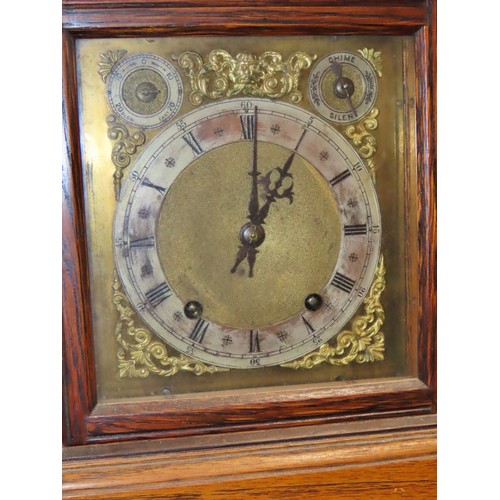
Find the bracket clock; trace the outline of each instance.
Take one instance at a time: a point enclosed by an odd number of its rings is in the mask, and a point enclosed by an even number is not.
[[[435,1],[268,1],[168,2],[63,0],[63,85],[66,156],[63,172],[64,495],[71,498],[247,498],[259,494],[268,498],[320,496],[354,498],[349,491],[429,498],[435,494],[435,214]]]

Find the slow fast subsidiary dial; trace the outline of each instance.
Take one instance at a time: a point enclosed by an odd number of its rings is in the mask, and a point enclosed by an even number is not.
[[[177,70],[166,60],[156,55],[145,53],[141,53],[125,57],[116,64],[109,75],[107,93],[109,104],[112,110],[126,122],[138,128],[153,129],[161,126],[173,118],[179,110],[182,100],[182,82]]]
[[[159,134],[142,153],[129,175],[117,207],[114,228],[116,265],[124,288],[132,304],[149,327],[178,351],[212,364],[233,368],[244,368],[276,365],[303,356],[334,336],[358,309],[371,284],[378,259],[380,243],[380,215],[374,186],[360,158],[344,138],[323,121],[296,106],[260,99],[248,100],[236,99],[211,104],[187,114]]]

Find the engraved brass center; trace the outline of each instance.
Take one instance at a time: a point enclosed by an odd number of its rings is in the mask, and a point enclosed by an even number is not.
[[[241,238],[242,221],[248,220],[251,179],[248,174],[252,159],[251,142],[240,141],[208,152],[193,161],[177,178],[168,191],[159,217],[157,238],[159,257],[168,282],[183,302],[194,300],[203,304],[203,317],[218,324],[238,328],[256,329],[285,320],[304,310],[304,298],[313,291],[321,291],[327,285],[338,257],[341,239],[341,223],[337,205],[327,182],[312,165],[296,154],[290,169],[294,185],[293,204],[287,199],[281,199],[272,204],[265,220],[265,240],[261,240],[256,253],[253,278],[248,276],[249,266],[247,261],[242,262],[235,273],[230,272],[239,248],[243,245]],[[285,163],[290,155],[290,150],[274,144],[259,142],[258,153],[258,170],[263,174]],[[261,208],[266,200],[265,190],[259,184],[259,201]],[[254,227],[246,236],[261,239],[260,230]]]
[[[134,112],[140,115],[145,116],[153,114],[157,112],[164,106],[168,96],[168,87],[163,77],[155,71],[148,69],[140,69],[130,73],[126,78],[123,84],[122,91],[122,97],[129,108]]]

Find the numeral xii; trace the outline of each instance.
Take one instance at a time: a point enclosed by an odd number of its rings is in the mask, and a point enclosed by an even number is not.
[[[240,122],[242,130],[243,138],[249,140],[254,139],[255,121],[255,116],[252,114],[245,114],[240,116]]]

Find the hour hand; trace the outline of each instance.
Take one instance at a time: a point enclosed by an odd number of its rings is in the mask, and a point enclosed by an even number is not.
[[[288,199],[289,203],[292,204],[294,194],[293,189],[293,175],[289,171],[295,156],[295,150],[289,157],[283,166],[271,170],[261,178],[259,182],[264,188],[266,195],[266,200],[258,212],[257,223],[264,224],[270,208],[271,204],[275,202],[279,199]],[[283,184],[286,178],[292,179],[292,182],[287,187],[283,187]],[[273,182],[271,178],[273,172],[278,172],[278,178]],[[271,184],[275,185],[271,188]]]
[[[248,243],[244,243],[239,247],[234,265],[231,269],[231,273],[235,273],[240,263],[247,259],[249,264],[249,271],[248,276],[253,278],[253,271],[256,259],[256,255],[258,251],[253,245]]]

